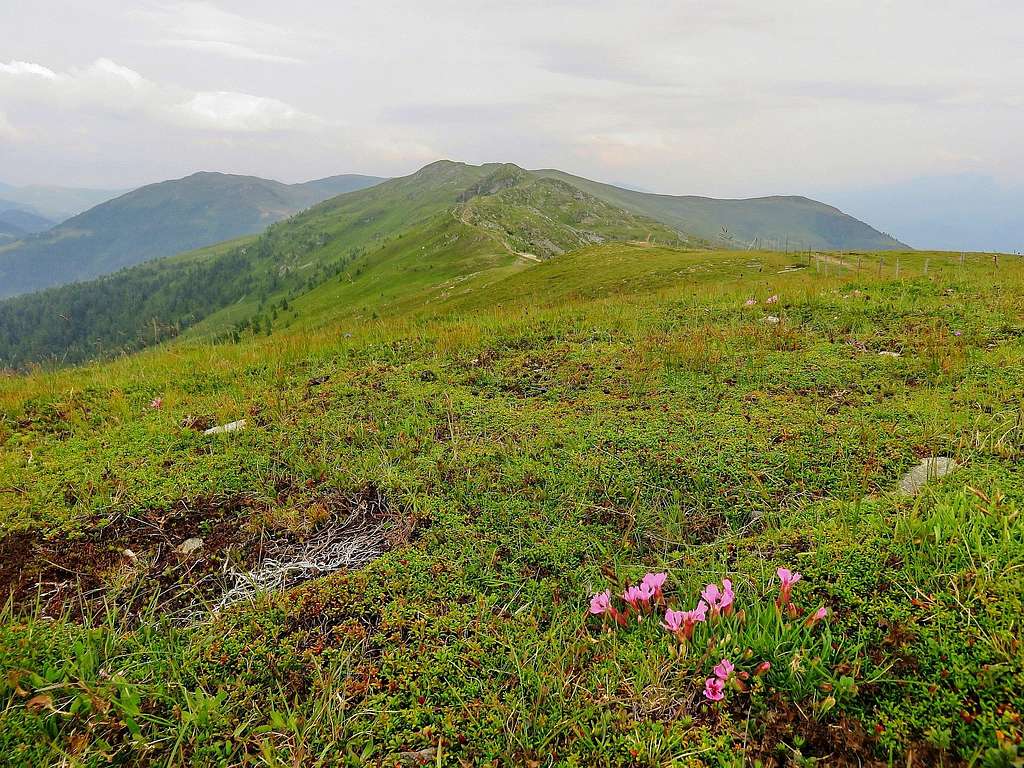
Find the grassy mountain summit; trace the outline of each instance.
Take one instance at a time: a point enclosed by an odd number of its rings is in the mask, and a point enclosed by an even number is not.
[[[90,279],[128,266],[261,231],[273,223],[329,197],[378,183],[380,178],[360,176],[342,176],[294,185],[253,177],[203,172],[180,179],[146,186],[99,205],[64,222],[48,232],[0,248],[0,298],[56,285]]]

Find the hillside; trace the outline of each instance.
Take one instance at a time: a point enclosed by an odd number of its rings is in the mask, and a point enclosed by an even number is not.
[[[811,250],[910,250],[908,246],[833,207],[804,197],[782,196],[735,200],[653,194],[624,189],[592,181],[556,170],[532,171],[539,176],[560,179],[618,207],[658,220],[667,225],[729,247],[802,251]]]
[[[0,365],[19,366],[35,361],[73,362],[134,349],[183,334],[216,337],[289,324],[295,310],[284,312],[284,304],[298,302],[307,323],[318,324],[404,307],[433,313],[452,292],[464,291],[479,280],[492,281],[564,253],[608,242],[699,248],[722,245],[722,233],[706,239],[664,220],[681,218],[649,204],[659,197],[617,189],[562,174],[529,172],[510,164],[469,165],[440,160],[413,174],[335,198],[279,223],[251,244],[228,245],[138,266],[93,282],[69,286],[0,303]],[[293,191],[275,183],[249,180],[254,189],[245,199],[263,199],[263,208],[248,211],[255,217]],[[306,196],[326,195],[353,183],[349,176],[298,185]],[[239,183],[237,177],[211,176],[203,180],[215,189]],[[792,212],[798,205],[769,204],[767,216],[780,209]],[[218,204],[211,200],[203,210],[231,204],[231,195],[224,195]],[[155,208],[139,206],[135,218],[145,221]],[[662,220],[635,211],[642,205],[658,212]],[[116,210],[121,217],[131,207],[123,197]],[[55,238],[78,220],[71,220],[49,235]],[[161,203],[173,192],[173,185],[155,200]],[[608,200],[624,197],[626,208]],[[605,197],[589,194],[594,188]]]
[[[293,186],[258,178],[204,172],[177,180],[146,186],[97,206],[60,224],[48,232],[0,248],[0,298],[109,274],[124,267],[250,234],[327,198],[377,183],[380,179],[362,176],[338,176]]]
[[[23,235],[34,234],[45,231],[55,226],[57,222],[38,215],[30,211],[19,209],[4,209],[4,201],[0,201],[0,226],[6,226],[21,233]]]
[[[1024,446],[1019,393],[1024,390],[1024,266],[1019,260],[927,253],[845,258],[667,247],[635,240],[594,244],[537,262],[517,255],[452,212],[479,199],[487,210],[502,193],[534,200],[561,187],[501,187],[510,170],[442,166],[322,205],[238,247],[295,253],[298,233],[364,239],[368,251],[282,308],[274,325],[214,345],[197,338],[109,362],[0,378],[0,593],[11,596],[0,613],[0,751],[11,766],[81,765],[608,766],[1012,766],[1019,756],[1024,665],[1019,636],[1024,590]],[[927,456],[953,457],[953,472],[905,491],[900,481]],[[395,199],[418,225],[378,240]],[[347,255],[317,242],[285,264],[292,275],[320,248]],[[627,602],[620,596],[647,574],[660,584]],[[243,419],[244,427],[218,435],[204,430]]]
[[[324,321],[340,314],[355,314],[389,296],[414,304],[422,294],[448,281],[495,270],[495,274],[518,269],[554,254],[609,240],[701,244],[652,220],[616,208],[562,182],[538,178],[510,165],[471,166],[441,161],[408,176],[332,199],[274,226],[253,242],[227,245],[141,265],[92,282],[61,287],[0,303],[0,364],[14,366],[47,359],[74,363],[99,354],[130,350],[177,335],[199,324],[194,333],[227,334],[272,327],[286,302],[312,291]]]

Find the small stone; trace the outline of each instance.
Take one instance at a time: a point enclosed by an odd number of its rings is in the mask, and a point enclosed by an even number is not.
[[[887,350],[879,351],[879,356],[897,358],[901,357],[901,353]]]
[[[779,317],[773,315],[765,316],[765,322],[772,324],[777,324],[781,321]]]
[[[952,458],[943,456],[936,456],[926,458],[904,475],[899,484],[899,492],[906,495],[914,495],[929,481],[943,477],[953,471],[958,466]]]
[[[188,539],[187,539],[178,546],[176,550],[177,553],[186,556],[203,548],[203,539],[199,537],[193,537]]]
[[[204,435],[220,434],[242,430],[246,427],[247,421],[248,420],[242,419],[240,420],[217,426],[208,429],[204,431]]]
[[[129,549],[124,549],[122,553],[124,557],[134,561],[138,559],[137,555],[133,550]]]

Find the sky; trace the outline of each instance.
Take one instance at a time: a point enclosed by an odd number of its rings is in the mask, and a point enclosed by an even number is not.
[[[936,183],[955,208],[958,178],[1019,201],[1024,184],[1024,5],[1020,0],[643,0],[395,1],[297,0],[135,1],[0,0],[0,182],[126,188],[202,170],[252,174],[292,182],[349,172],[387,176],[404,174],[438,158],[559,168],[588,177],[658,192],[729,197],[802,193],[859,211],[880,211],[901,227],[901,202]],[[1024,229],[1010,204],[1005,248],[1024,249]],[[962,233],[941,236],[953,248],[957,238],[976,238],[987,231],[985,222],[965,222]],[[873,202],[894,194],[897,208]]]

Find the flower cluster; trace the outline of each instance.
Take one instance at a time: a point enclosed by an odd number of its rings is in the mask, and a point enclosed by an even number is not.
[[[667,579],[667,573],[647,573],[638,585],[629,586],[621,596],[627,607],[621,611],[615,607],[610,590],[605,590],[592,596],[590,603],[589,614],[607,616],[620,625],[625,626],[631,614],[636,614],[639,621],[653,609],[653,605],[664,605],[662,589]]]
[[[627,587],[621,596],[623,606],[621,610],[616,607],[611,590],[607,589],[592,596],[588,613],[610,619],[620,626],[626,626],[630,617],[635,615],[640,622],[657,607],[664,609],[664,618],[659,625],[674,636],[679,645],[678,652],[680,656],[685,655],[686,645],[692,640],[697,626],[731,619],[725,630],[727,635],[747,620],[743,610],[735,610],[736,597],[731,580],[723,579],[721,583],[708,583],[701,592],[700,598],[693,608],[671,608],[662,593],[668,575],[664,573],[648,573],[638,584]],[[772,665],[767,661],[762,661],[750,672],[739,670],[729,658],[723,657],[713,668],[713,676],[705,678],[703,694],[709,702],[721,701],[729,688],[741,691],[746,690],[745,681],[769,671]],[[779,583],[779,593],[774,602],[780,617],[784,611],[791,617],[797,617],[802,613],[793,602],[793,588],[802,578],[801,574],[781,566],[776,573]],[[828,616],[828,609],[822,606],[805,620],[804,626],[810,629]],[[714,647],[713,634],[709,636],[708,652]],[[743,659],[749,659],[752,654],[749,649]]]

